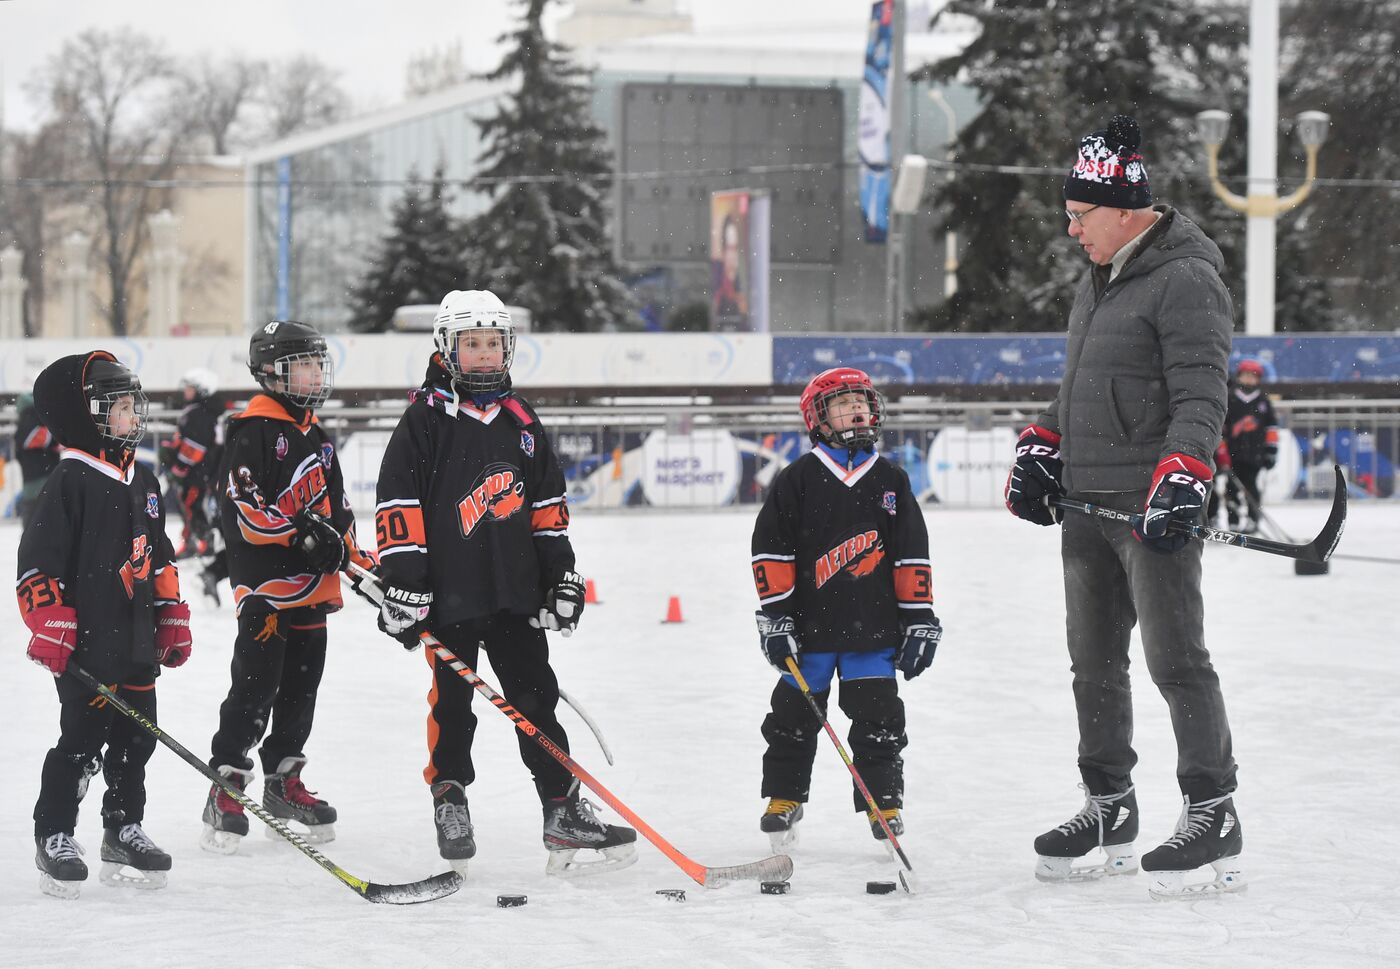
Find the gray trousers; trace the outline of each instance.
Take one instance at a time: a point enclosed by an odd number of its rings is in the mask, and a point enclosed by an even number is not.
[[[1139,623],[1148,671],[1169,708],[1178,751],[1177,776],[1183,793],[1196,800],[1233,791],[1237,783],[1230,731],[1218,679],[1204,642],[1204,614],[1201,590],[1203,545],[1195,540],[1173,555],[1154,552],[1134,538],[1129,525],[1068,511],[1062,525],[1062,555],[1065,584],[1068,641],[1080,738],[1078,763],[1087,785],[1097,794],[1127,789],[1137,757],[1132,745],[1133,711],[1129,672],[1130,631]],[[1112,508],[1141,513],[1146,492],[1076,496]]]

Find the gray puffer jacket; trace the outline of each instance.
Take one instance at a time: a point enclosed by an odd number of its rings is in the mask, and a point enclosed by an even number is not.
[[[1109,267],[1092,267],[1079,288],[1069,319],[1066,368],[1056,399],[1037,419],[1038,425],[1062,435],[1063,483],[1069,492],[1123,492],[1147,489],[1160,458],[1179,451],[1213,467],[1213,453],[1221,438],[1227,395],[1227,365],[1233,327],[1231,299],[1219,275],[1224,263],[1219,249],[1195,224],[1168,206],[1156,207],[1163,213],[1119,275],[1109,283]]]

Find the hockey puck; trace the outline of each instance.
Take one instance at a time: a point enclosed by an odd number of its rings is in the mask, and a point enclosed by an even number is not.
[[[669,901],[680,902],[684,902],[686,898],[685,890],[681,889],[665,889],[656,891],[657,895],[662,897]]]
[[[769,895],[784,895],[789,892],[790,884],[788,881],[763,881],[760,885],[761,893]]]
[[[866,883],[866,893],[880,895],[893,893],[897,886],[895,882],[887,881],[871,881]]]
[[[497,906],[501,908],[520,907],[526,905],[527,901],[527,896],[523,895],[497,895]]]

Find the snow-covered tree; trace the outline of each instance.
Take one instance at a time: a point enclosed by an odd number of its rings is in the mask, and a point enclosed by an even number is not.
[[[1104,126],[1113,114],[1128,113],[1139,120],[1154,200],[1172,204],[1203,226],[1227,255],[1226,283],[1238,298],[1244,291],[1240,256],[1243,220],[1216,201],[1203,177],[1204,157],[1195,136],[1195,113],[1228,102],[1245,89],[1246,49],[1245,11],[1239,4],[1176,0],[1127,5],[1118,0],[950,0],[934,18],[963,17],[977,20],[981,34],[959,54],[931,65],[922,75],[935,80],[957,80],[976,88],[985,109],[962,129],[955,146],[957,162],[970,165],[1048,167],[1054,175],[961,171],[937,193],[945,225],[960,233],[958,293],[943,306],[921,310],[918,318],[931,329],[1050,331],[1064,328],[1074,287],[1085,268],[1084,258],[1067,234],[1061,189],[1081,136]],[[1222,164],[1237,162],[1244,150],[1243,141],[1223,147]]]
[[[492,80],[512,80],[518,85],[493,114],[477,122],[487,146],[473,187],[493,198],[489,208],[470,222],[469,236],[482,261],[478,265],[489,285],[506,303],[527,307],[540,329],[578,332],[608,330],[628,326],[632,301],[614,259],[608,225],[612,162],[605,135],[592,121],[586,72],[572,61],[567,48],[546,39],[541,26],[542,13],[551,0],[518,0],[524,15],[517,29],[501,38],[508,48],[499,66],[486,77]]]
[[[437,303],[451,290],[475,288],[479,285],[463,259],[463,226],[449,213],[450,196],[440,167],[426,186],[412,173],[401,199],[394,206],[391,228],[381,243],[363,282],[352,290],[352,328],[366,333],[387,329],[397,308],[403,305]]]

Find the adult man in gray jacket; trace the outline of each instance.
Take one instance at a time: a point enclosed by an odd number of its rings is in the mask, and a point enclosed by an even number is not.
[[[1078,763],[1088,798],[1079,815],[1036,839],[1037,878],[1054,881],[1136,872],[1138,816],[1134,792],[1129,646],[1131,627],[1139,623],[1148,672],[1169,706],[1178,749],[1177,777],[1185,805],[1174,836],[1141,858],[1155,895],[1176,895],[1243,887],[1238,861],[1242,838],[1232,799],[1237,777],[1224,702],[1203,638],[1202,543],[1168,530],[1172,521],[1199,522],[1213,475],[1212,461],[1224,418],[1232,317],[1230,298],[1220,278],[1221,253],[1199,228],[1169,206],[1153,206],[1135,120],[1121,116],[1084,138],[1064,189],[1068,230],[1091,261],[1070,313],[1066,367],[1056,398],[1021,435],[1005,498],[1012,513],[1042,525],[1061,523],[1068,638],[1080,738]],[[1065,495],[1144,516],[1139,527],[1075,513],[1066,519],[1052,499]],[[1209,864],[1217,869],[1214,882],[1185,888],[1185,874]],[[1073,861],[1101,847],[1107,857],[1101,864],[1075,868]]]

